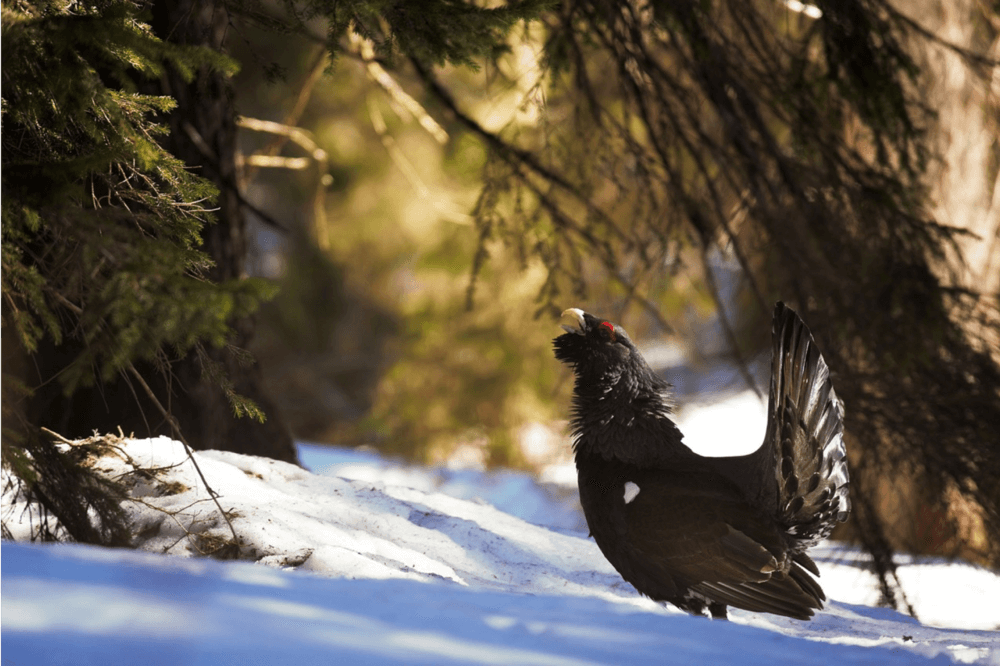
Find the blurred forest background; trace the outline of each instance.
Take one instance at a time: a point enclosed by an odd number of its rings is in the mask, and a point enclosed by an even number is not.
[[[705,392],[767,391],[771,306],[779,298],[796,308],[817,336],[845,402],[856,514],[840,537],[859,540],[874,554],[888,601],[900,601],[891,583],[893,550],[934,553],[1000,566],[1000,178],[1000,7],[982,0],[630,2],[465,3],[440,0],[423,2],[25,3],[4,1],[4,462],[32,481],[47,450],[39,425],[72,437],[115,428],[172,434],[171,412],[196,448],[228,448],[293,460],[289,437],[348,446],[368,445],[418,461],[533,468],[570,451],[563,428],[571,383],[550,353],[559,311],[575,305],[621,323],[652,354],[652,364],[678,385],[681,402],[707,399]],[[181,305],[132,333],[127,353],[108,341],[144,304],[87,317],[88,304],[129,300],[103,283],[84,304],[88,281],[124,269],[71,229],[84,218],[104,230],[128,226],[120,194],[152,169],[162,176],[170,156],[213,184],[214,193],[192,189],[177,200],[198,202],[203,244],[176,275],[225,287],[207,302],[190,285],[168,292]],[[39,54],[79,65],[110,91],[125,142],[87,154],[56,135],[72,130],[97,146],[109,131],[92,108],[93,132],[71,118],[54,124],[37,90],[59,88],[30,61]],[[141,127],[148,117],[170,131],[150,136],[166,155],[131,154],[137,144],[122,128]],[[106,54],[74,22],[122,21]],[[170,104],[123,107],[125,94],[169,97]],[[144,240],[180,237],[175,226],[141,226]],[[185,303],[217,316],[176,321]],[[105,177],[124,163],[133,164],[133,175]],[[247,425],[220,426],[235,411]],[[135,339],[163,329],[145,348]],[[53,512],[67,510],[48,491]],[[140,200],[141,216],[158,204]],[[678,379],[710,375],[709,384]]]

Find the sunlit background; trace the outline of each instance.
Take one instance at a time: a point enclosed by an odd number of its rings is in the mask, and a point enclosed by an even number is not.
[[[373,449],[413,461],[483,469],[504,466],[537,472],[571,458],[566,426],[571,380],[551,354],[551,339],[559,333],[552,306],[579,307],[624,325],[655,368],[676,386],[679,418],[694,449],[718,455],[752,450],[761,441],[769,368],[770,321],[756,304],[737,261],[725,248],[708,254],[715,284],[706,284],[706,265],[696,238],[671,237],[651,270],[639,262],[619,267],[626,282],[643,285],[643,304],[593,257],[580,257],[581,280],[552,299],[546,281],[551,275],[530,246],[538,237],[501,228],[520,203],[511,193],[490,189],[489,147],[455,120],[406,66],[383,69],[365,39],[353,38],[350,51],[331,64],[318,40],[247,30],[230,44],[243,69],[235,81],[248,200],[288,229],[283,231],[251,211],[251,273],[277,281],[281,294],[261,310],[252,348],[283,417],[299,440]],[[963,238],[965,280],[986,290],[997,288],[1000,220],[992,125],[982,97],[951,51],[926,45],[925,64],[931,74],[925,96],[939,108],[934,144],[945,158],[928,169],[935,216],[974,233]],[[436,73],[464,112],[489,131],[550,147],[565,162],[590,158],[552,130],[578,112],[540,73],[543,33],[535,28],[515,30],[497,66],[441,69]],[[905,545],[940,553],[937,508],[917,508],[920,482],[901,475],[891,481]],[[916,0],[906,8],[929,28],[965,44],[975,29],[958,10],[931,17]],[[303,137],[282,143],[271,166],[257,166],[250,156],[263,151],[281,135],[259,129],[259,120],[301,128]],[[611,184],[591,196],[626,227],[632,208],[613,203],[624,194]],[[726,411],[701,421],[685,419],[685,406],[728,400]],[[805,31],[818,8],[791,2],[787,24]],[[719,320],[715,290],[743,354],[738,362]],[[749,262],[766,273],[770,248],[749,242]],[[977,544],[975,511],[970,509],[959,542]],[[497,221],[488,231],[473,222],[486,208]],[[743,424],[735,441],[731,420]]]
[[[266,58],[270,66],[245,67],[236,80],[238,111],[247,118],[282,122],[302,97],[308,100],[296,122],[325,154],[326,164],[313,159],[308,148],[288,141],[280,154],[293,159],[267,169],[247,165],[247,198],[291,231],[281,230],[251,212],[250,272],[278,281],[282,292],[262,310],[252,351],[261,362],[268,384],[298,439],[352,446],[365,445],[420,461],[535,469],[569,454],[565,425],[571,381],[551,354],[551,339],[561,332],[551,314],[538,306],[547,271],[537,259],[525,258],[499,242],[487,242],[487,257],[477,256],[478,233],[471,214],[482,191],[486,147],[433,106],[420,110],[441,123],[439,138],[427,130],[373,76],[361,58],[343,57],[330,68],[320,45],[302,40],[251,33],[239,60]],[[750,390],[745,379],[725,359],[725,345],[712,321],[714,306],[692,261],[676,255],[650,280],[656,302],[677,333],[668,335],[597,269],[587,284],[587,301],[565,293],[563,307],[579,307],[629,326],[653,366],[671,376],[681,403],[711,401]],[[444,78],[464,109],[490,131],[532,131],[546,108],[545,83],[539,80],[537,34],[518,32],[499,68],[449,70]],[[739,319],[738,275],[721,255],[717,260],[727,302]],[[276,135],[247,129],[245,120],[241,144],[245,155],[264,150]],[[769,343],[769,322],[757,319],[746,333],[762,352]],[[766,353],[752,365],[757,385],[766,395]],[[394,72],[392,82],[417,94],[418,86]],[[473,263],[483,265],[473,280]]]

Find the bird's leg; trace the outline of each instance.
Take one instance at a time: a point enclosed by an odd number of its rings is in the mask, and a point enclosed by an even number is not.
[[[685,598],[671,601],[672,604],[685,611],[691,615],[697,617],[709,617],[707,610],[708,601],[702,598],[691,596]]]
[[[708,608],[713,620],[728,620],[727,607],[724,603],[713,602],[709,604]]]

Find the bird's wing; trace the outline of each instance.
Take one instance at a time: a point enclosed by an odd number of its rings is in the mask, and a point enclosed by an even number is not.
[[[760,463],[761,478],[768,484],[775,483],[765,495],[772,497],[777,518],[804,549],[827,537],[837,521],[845,521],[850,510],[846,453],[842,436],[844,411],[831,383],[829,370],[808,329],[794,311],[779,302],[775,309],[772,331],[772,365],[767,428],[764,444],[755,456]]]
[[[741,491],[722,476],[698,470],[668,471],[661,470],[636,471],[634,484],[637,488],[630,501],[621,505],[623,540],[634,552],[631,558],[636,574],[649,582],[666,580],[676,589],[689,588],[713,600],[749,610],[777,613],[794,617],[809,618],[825,597],[819,585],[786,553],[782,535],[772,518],[762,515],[743,498]]]

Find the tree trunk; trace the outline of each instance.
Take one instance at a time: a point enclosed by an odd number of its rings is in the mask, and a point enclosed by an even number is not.
[[[189,84],[171,68],[163,78],[163,93],[173,97],[178,105],[170,119],[171,130],[169,150],[219,187],[217,222],[203,230],[204,249],[216,263],[208,277],[218,282],[245,277],[246,221],[238,191],[235,113],[229,81],[224,74],[203,69]],[[172,368],[182,389],[172,397],[172,409],[193,446],[226,450],[295,462],[297,458],[291,437],[275,405],[267,395],[257,363],[243,365],[224,349],[208,351],[212,359],[222,365],[236,392],[255,401],[269,417],[263,425],[249,418],[236,418],[224,392],[204,374],[197,358],[191,353]],[[154,4],[153,28],[162,39],[181,44],[203,45],[221,52],[230,18],[223,4],[198,0],[160,0]],[[233,345],[244,349],[248,347],[254,332],[254,319],[245,318],[232,323],[235,334]]]
[[[225,74],[202,69],[189,84],[176,71],[168,70],[157,89],[148,91],[172,96],[179,104],[169,118],[171,129],[168,150],[219,188],[215,223],[203,229],[203,248],[215,263],[207,278],[217,282],[243,278],[246,252],[246,222],[236,187],[236,127],[231,91]],[[220,365],[236,393],[254,400],[267,416],[266,423],[236,416],[224,391],[206,373],[194,352],[172,362],[167,373],[151,363],[134,363],[159,400],[178,421],[185,438],[196,449],[219,449],[298,462],[292,438],[275,404],[266,394],[258,364],[241,364],[227,349],[206,349],[211,360]],[[42,384],[33,394],[27,410],[29,421],[71,437],[89,436],[93,431],[115,432],[120,426],[126,434],[175,436],[160,410],[132,378],[124,376],[113,382],[80,388],[69,396],[64,395],[57,381],[51,381],[80,351],[79,343],[69,339],[59,346],[46,339],[32,359]],[[154,29],[162,39],[182,44],[203,45],[220,51],[229,17],[221,5],[195,0],[160,0],[154,4]],[[255,331],[252,317],[231,322],[234,334],[231,344],[246,350]]]

